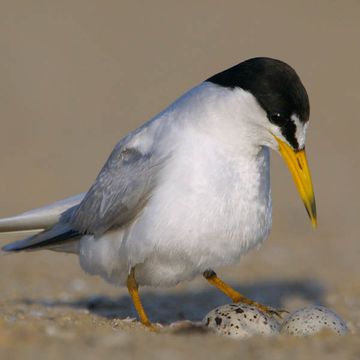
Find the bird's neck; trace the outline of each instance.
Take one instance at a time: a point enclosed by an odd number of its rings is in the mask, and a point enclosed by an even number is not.
[[[238,152],[239,156],[254,157],[258,156],[262,151],[262,140],[264,130],[258,124],[254,118],[254,114],[258,114],[261,110],[259,105],[251,94],[240,89],[231,90],[208,82],[204,82],[191,90],[178,100],[176,109],[183,111],[189,116],[183,117],[184,126],[194,130],[198,129],[202,133],[212,137],[223,147],[229,149],[229,151]]]

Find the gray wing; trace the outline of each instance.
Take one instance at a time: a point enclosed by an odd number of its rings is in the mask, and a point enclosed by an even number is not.
[[[92,186],[80,203],[78,203],[83,196],[82,194],[74,199],[67,199],[63,205],[68,209],[60,215],[56,205],[55,218],[51,207],[46,207],[44,211],[40,211],[41,224],[46,226],[44,231],[24,239],[6,245],[1,249],[7,252],[28,251],[44,249],[66,252],[78,253],[78,239],[84,234],[100,235],[110,229],[124,226],[134,220],[139,215],[149,199],[156,185],[160,170],[169,156],[161,157],[150,152],[144,153],[134,147],[127,147],[124,141],[117,145]],[[9,228],[9,225],[19,227],[18,220],[11,218],[4,222],[3,227]],[[40,223],[31,213],[31,222],[28,226]],[[76,202],[70,209],[71,201]],[[53,226],[49,226],[49,216]],[[36,216],[39,211],[35,211]]]
[[[80,204],[69,210],[63,214],[63,221],[68,223],[72,229],[84,234],[101,234],[110,229],[123,226],[132,221],[137,217],[151,196],[153,190],[156,185],[159,172],[165,162],[166,157],[155,156],[152,152],[144,154],[134,147],[127,147],[120,142],[115,148],[90,189]]]

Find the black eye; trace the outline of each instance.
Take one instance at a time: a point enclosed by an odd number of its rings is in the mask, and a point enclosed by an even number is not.
[[[279,126],[283,126],[286,122],[287,121],[286,117],[279,113],[272,113],[268,116],[270,121],[270,122],[274,124]]]

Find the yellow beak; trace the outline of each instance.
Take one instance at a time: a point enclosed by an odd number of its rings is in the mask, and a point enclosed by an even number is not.
[[[317,224],[317,219],[315,198],[313,188],[309,167],[307,161],[305,149],[298,151],[294,151],[291,147],[281,140],[279,138],[275,137],[279,145],[279,150],[291,173],[299,193],[301,197],[311,221],[313,228],[316,228]]]

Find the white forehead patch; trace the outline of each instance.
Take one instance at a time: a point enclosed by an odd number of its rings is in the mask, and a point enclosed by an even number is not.
[[[305,146],[306,133],[308,126],[308,122],[305,123],[301,122],[297,114],[292,114],[290,118],[294,123],[296,127],[296,129],[295,136],[299,145],[299,149],[303,149]]]

